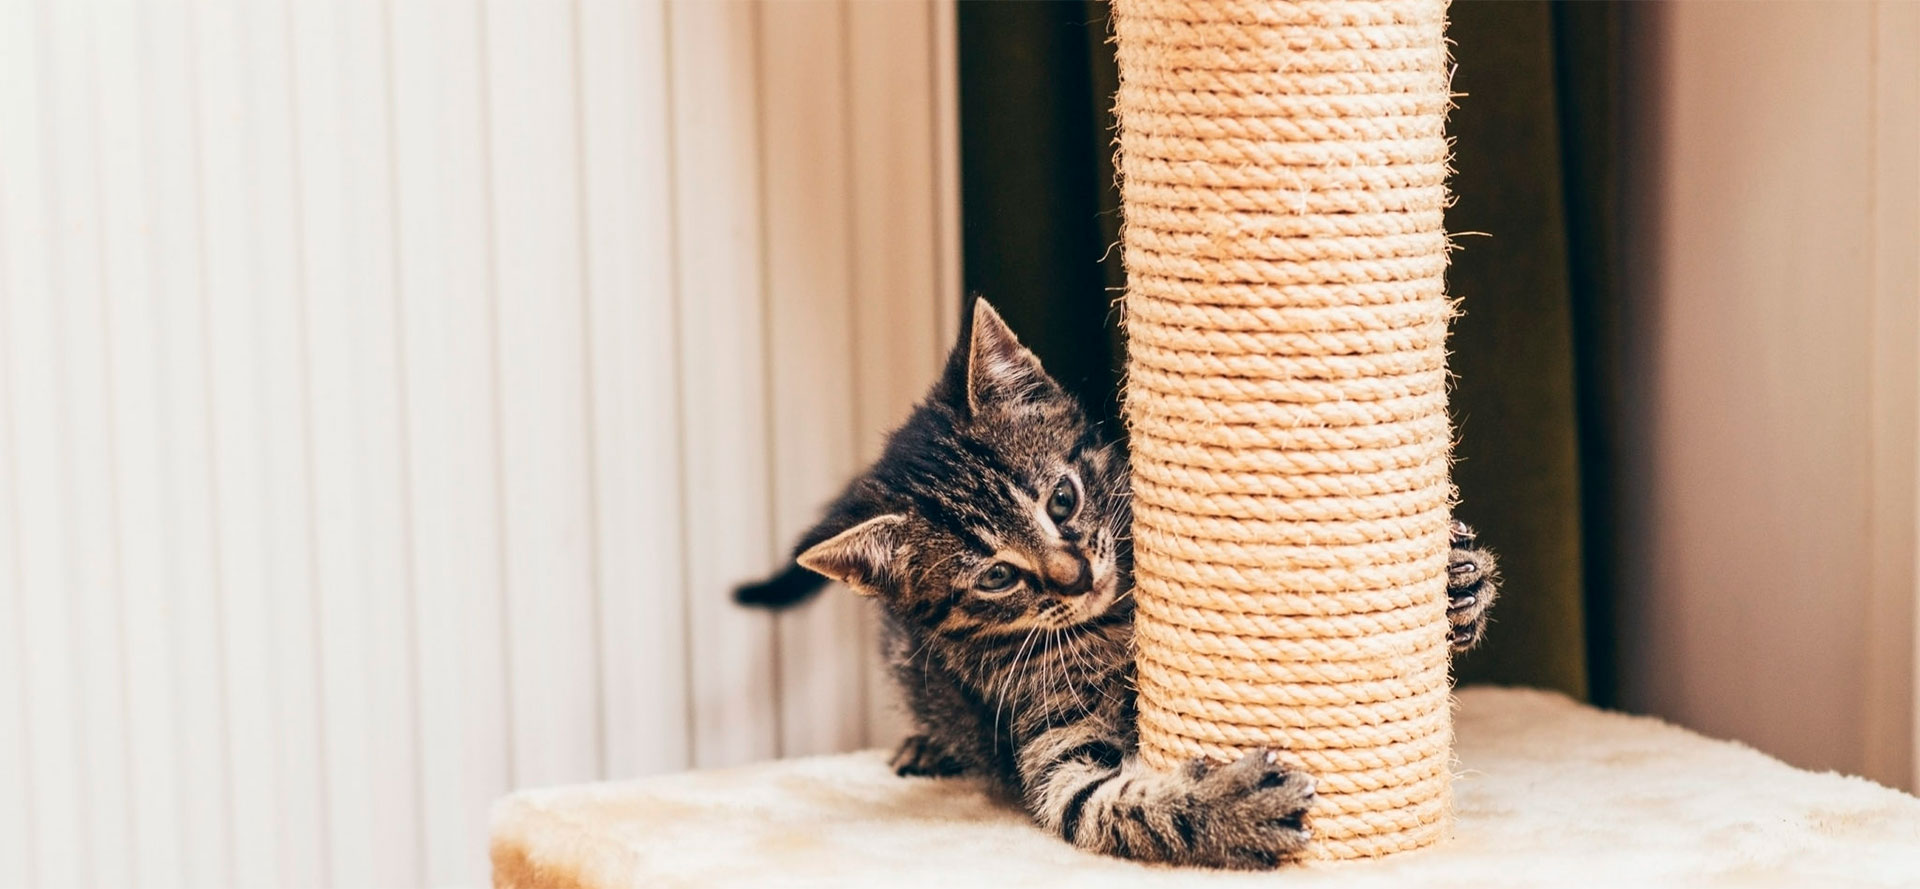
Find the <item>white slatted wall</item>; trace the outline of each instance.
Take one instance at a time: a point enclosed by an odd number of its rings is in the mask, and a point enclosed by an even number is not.
[[[871,661],[870,621],[844,590],[778,620],[732,608],[726,587],[765,570],[930,380],[954,331],[959,292],[952,8],[946,3],[480,0],[0,0],[0,885],[482,885],[486,804],[510,787],[600,779],[890,743],[898,727]]]

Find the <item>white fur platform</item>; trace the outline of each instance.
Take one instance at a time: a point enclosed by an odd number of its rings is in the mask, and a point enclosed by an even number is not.
[[[1434,848],[1381,860],[1286,868],[1281,874],[1197,871],[1145,866],[1077,852],[965,780],[901,779],[890,773],[880,752],[821,757],[607,784],[526,791],[501,800],[493,812],[492,854],[496,887],[570,889],[797,885],[898,888],[903,886],[1270,887],[1802,886],[1920,886],[1920,799],[1856,778],[1800,771],[1739,744],[1712,740],[1655,720],[1594,710],[1552,693],[1476,687],[1458,693],[1456,820],[1450,839]]]

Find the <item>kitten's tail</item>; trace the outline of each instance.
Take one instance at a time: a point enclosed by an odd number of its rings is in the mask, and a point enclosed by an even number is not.
[[[761,582],[738,586],[733,593],[734,602],[744,605],[779,610],[800,604],[819,592],[827,583],[826,577],[795,564],[778,574]]]

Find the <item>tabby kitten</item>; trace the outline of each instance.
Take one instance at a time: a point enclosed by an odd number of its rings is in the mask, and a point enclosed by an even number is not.
[[[1305,817],[1314,799],[1313,778],[1278,763],[1272,751],[1254,751],[1229,764],[1195,761],[1170,774],[1148,769],[1136,756],[1133,621],[1128,466],[985,301],[978,301],[970,334],[955,347],[942,377],[865,474],[853,480],[796,548],[798,567],[735,593],[739,601],[776,608],[796,604],[832,578],[881,603],[886,658],[907,699],[919,731],[900,746],[892,765],[902,775],[980,774],[1021,800],[1038,824],[1083,849],[1145,861],[1232,868],[1270,868],[1296,854],[1311,837]],[[1456,650],[1477,642],[1496,589],[1491,554],[1472,547],[1471,532],[1457,524],[1448,580]]]

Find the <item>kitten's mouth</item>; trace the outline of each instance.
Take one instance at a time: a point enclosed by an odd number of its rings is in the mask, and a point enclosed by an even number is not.
[[[1095,584],[1092,590],[1081,596],[1067,600],[1066,618],[1062,623],[1069,626],[1091,621],[1103,615],[1114,603],[1118,586],[1118,573],[1109,572]]]

